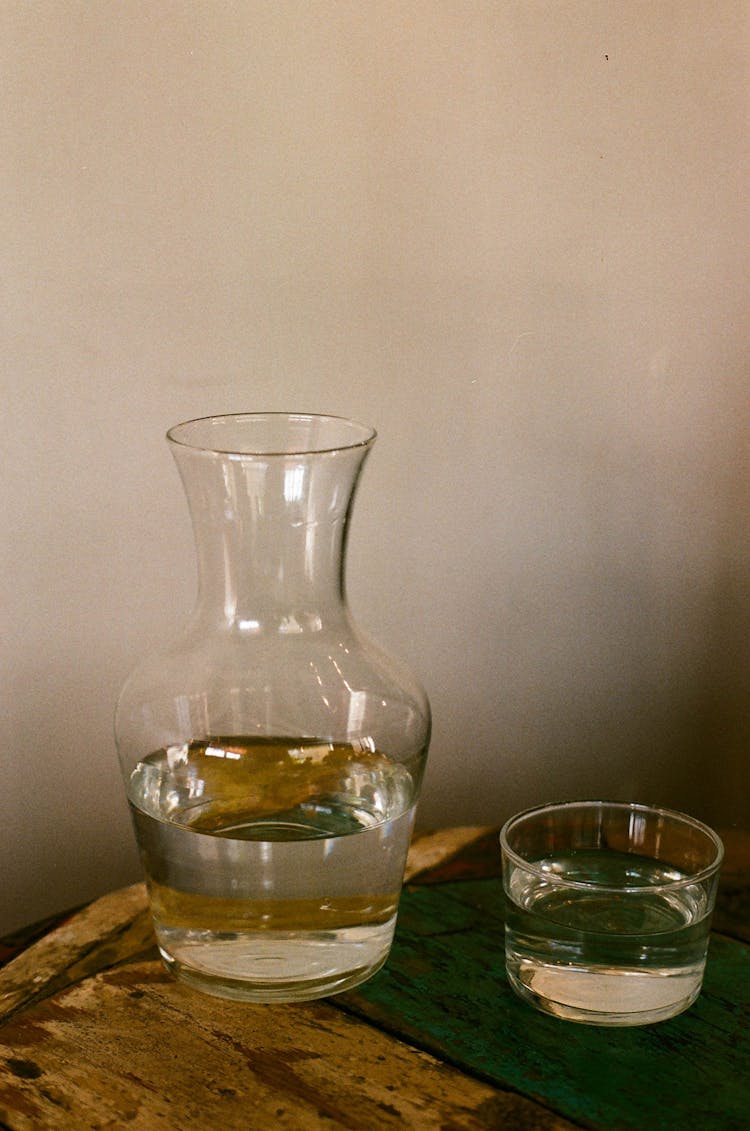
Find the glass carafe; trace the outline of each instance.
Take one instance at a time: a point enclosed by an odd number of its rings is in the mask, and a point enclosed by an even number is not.
[[[115,734],[134,825],[149,888],[154,926],[163,960],[177,977],[212,994],[243,1000],[278,1001],[319,997],[351,987],[371,976],[387,959],[429,739],[430,713],[426,695],[410,671],[377,648],[354,624],[345,597],[344,564],[348,523],[358,477],[375,440],[374,430],[336,417],[272,413],[209,417],[176,425],[166,436],[185,487],[197,548],[199,597],[182,635],[135,669],[119,697]]]

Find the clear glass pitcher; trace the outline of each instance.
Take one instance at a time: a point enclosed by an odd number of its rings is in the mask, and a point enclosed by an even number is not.
[[[116,716],[116,737],[133,820],[149,887],[155,930],[163,960],[178,978],[215,995],[253,1001],[303,1000],[334,993],[364,981],[384,963],[391,946],[403,873],[429,741],[430,711],[424,691],[406,667],[387,656],[356,628],[346,602],[344,568],[348,524],[357,480],[376,437],[373,429],[336,417],[272,413],[209,417],[176,425],[167,436],[186,491],[197,548],[199,597],[180,637],[136,667],[120,695]]]

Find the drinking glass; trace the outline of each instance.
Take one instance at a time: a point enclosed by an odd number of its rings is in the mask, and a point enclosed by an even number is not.
[[[715,831],[690,816],[670,810],[626,802],[574,801],[540,806],[515,815],[503,826],[500,836],[506,904],[506,969],[511,986],[523,1000],[540,1010],[570,1020],[597,1025],[620,1026],[648,1024],[672,1017],[691,1006],[701,990],[723,846]]]

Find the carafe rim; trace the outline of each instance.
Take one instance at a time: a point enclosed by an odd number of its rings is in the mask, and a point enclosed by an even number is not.
[[[344,416],[330,414],[277,411],[211,414],[186,420],[170,427],[166,434],[167,441],[176,447],[211,456],[227,456],[242,459],[319,455],[370,447],[378,435],[374,428]],[[247,442],[220,443],[219,430],[225,427],[241,428],[245,424],[255,426],[256,434],[266,422],[270,438],[266,443],[248,436]],[[324,431],[317,441],[310,439],[305,443],[294,438],[294,430],[306,427]],[[290,440],[285,446],[278,443],[279,424],[288,426]],[[213,430],[217,435],[209,436]]]

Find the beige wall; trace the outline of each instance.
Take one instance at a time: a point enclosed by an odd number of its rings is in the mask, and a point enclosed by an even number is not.
[[[434,701],[435,733],[421,822],[489,822],[543,798],[603,794],[662,800],[721,823],[750,822],[746,764],[750,716],[749,423],[748,3],[734,0],[304,0],[3,0],[0,4],[0,240],[2,303],[2,789],[0,793],[0,928],[7,929],[139,875],[110,731],[114,697],[132,663],[178,626],[193,597],[193,559],[187,512],[162,434],[176,420],[217,411],[296,408],[355,416],[381,432],[358,498],[350,556],[350,596],[359,621],[418,670]]]

